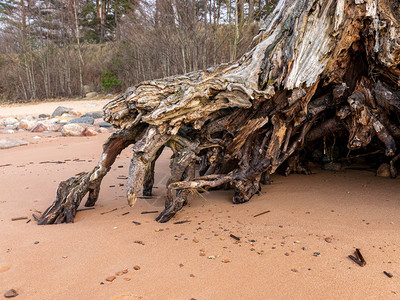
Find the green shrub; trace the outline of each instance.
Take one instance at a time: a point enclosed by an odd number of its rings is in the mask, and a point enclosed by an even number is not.
[[[117,79],[116,75],[111,72],[110,70],[106,69],[102,72],[101,78],[101,82],[102,90],[108,92],[113,91],[111,92],[115,92],[120,91],[122,85],[122,81]]]

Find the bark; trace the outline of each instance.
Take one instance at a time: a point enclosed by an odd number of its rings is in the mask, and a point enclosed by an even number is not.
[[[142,132],[142,136],[129,139],[134,144],[127,188],[128,204],[133,205],[139,195],[151,193],[151,175],[154,170],[154,163],[163,147],[168,145],[173,151],[165,209],[156,220],[166,222],[187,203],[187,194],[205,189],[231,186],[233,190],[233,203],[244,203],[261,190],[261,182],[268,183],[270,176],[286,161],[285,175],[294,172],[309,174],[309,170],[300,163],[300,153],[306,149],[313,149],[320,139],[339,132],[347,137],[347,147],[351,150],[368,147],[372,141],[384,149],[386,156],[395,156],[391,163],[392,176],[395,176],[395,164],[398,159],[400,99],[400,16],[397,12],[399,5],[393,0],[282,0],[264,22],[253,42],[253,48],[237,61],[184,75],[144,82],[113,100],[104,107],[105,119],[123,132]],[[71,188],[62,183],[59,188],[70,193],[89,184],[86,176],[74,181]],[[193,175],[196,164],[200,164],[199,175]],[[45,212],[42,221],[50,214]],[[73,209],[67,217],[72,218]]]

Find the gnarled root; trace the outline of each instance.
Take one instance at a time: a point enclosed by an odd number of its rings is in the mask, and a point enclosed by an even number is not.
[[[56,200],[53,203],[42,215],[38,222],[39,225],[56,224],[65,222],[69,223],[73,222],[77,210],[84,196],[89,192],[88,200],[84,206],[94,206],[98,198],[102,179],[107,174],[115,160],[122,150],[135,141],[140,132],[139,130],[129,131],[122,130],[111,135],[103,146],[103,152],[100,160],[98,164],[92,171],[83,173],[76,177],[72,177],[67,180],[60,183],[57,190]]]

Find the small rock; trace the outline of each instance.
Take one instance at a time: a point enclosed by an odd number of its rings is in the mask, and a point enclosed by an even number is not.
[[[193,274],[188,275],[193,278],[196,276]]]
[[[90,117],[94,119],[98,119],[103,118],[103,111],[91,111],[93,112],[88,112],[83,115],[82,117]]]
[[[380,165],[377,171],[376,175],[380,177],[382,177],[389,178],[390,176],[390,168],[389,164],[385,163],[384,163]]]
[[[69,113],[65,113],[60,116],[63,118],[75,118],[76,116],[76,115]]]
[[[314,252],[313,255],[315,256],[319,256],[321,254],[318,252]]]
[[[179,267],[182,267],[185,266],[181,263],[180,265],[179,263]]]
[[[193,242],[198,243],[199,243],[199,240],[197,238],[193,238]]]
[[[48,114],[39,114],[38,118],[43,119],[50,118],[50,115]]]
[[[124,274],[128,273],[128,269],[125,269],[121,272]]]
[[[130,281],[132,279],[130,278],[123,278],[124,281]]]
[[[225,259],[221,261],[224,263],[228,263],[232,262],[228,259]]]
[[[293,269],[290,270],[293,272],[298,272],[298,270],[293,268]]]
[[[140,270],[141,269],[140,266],[137,265],[133,267],[135,271],[136,270]]]
[[[34,244],[39,244],[39,241],[35,241]]]
[[[7,264],[3,264],[5,265],[0,265],[0,273],[8,271],[10,269],[11,265]]]
[[[217,257],[213,255],[210,256],[208,256],[208,259],[215,259]]]
[[[64,136],[81,136],[84,130],[85,129],[81,126],[77,124],[67,124],[62,127],[61,132]]]
[[[105,128],[99,128],[98,131],[100,133],[109,133],[109,130]]]
[[[286,251],[285,256],[289,256],[289,253],[287,252]]]
[[[0,140],[0,149],[6,149],[10,148],[24,145],[28,145],[29,143],[24,140],[20,139],[14,139],[7,137],[5,138]]]
[[[93,129],[91,128],[85,128],[82,133],[85,136],[95,136],[99,134]]]
[[[99,94],[95,92],[90,92],[86,94],[85,97],[88,98],[92,98],[97,96]]]
[[[60,106],[58,107],[54,110],[54,111],[51,116],[53,118],[59,116],[60,116],[65,113],[68,113],[74,110],[72,108],[62,107],[64,106]]]
[[[117,272],[116,275],[118,276],[122,276],[124,274],[121,270],[120,272]]]
[[[78,123],[85,124],[93,124],[94,122],[94,118],[90,117],[78,117],[80,118],[76,118],[69,121],[68,124],[80,124]]]
[[[60,124],[54,124],[37,123],[36,125],[31,128],[31,132],[38,132],[51,131],[55,131],[55,132],[60,130],[61,126]]]
[[[111,124],[107,122],[103,122],[99,124],[99,126],[104,128],[108,128],[112,127],[112,124]]]
[[[105,279],[105,280],[111,282],[116,279],[116,276],[110,276]]]
[[[18,296],[18,293],[13,289],[11,289],[7,291],[4,295],[5,298],[10,298]]]
[[[332,238],[328,237],[326,239],[325,237],[325,241],[328,243],[331,243],[332,242]]]
[[[15,125],[18,123],[18,120],[12,117],[9,117],[3,120],[3,122],[4,126]]]
[[[31,129],[35,124],[34,122],[24,119],[22,119],[19,123],[17,127],[17,129],[27,130],[31,130]]]

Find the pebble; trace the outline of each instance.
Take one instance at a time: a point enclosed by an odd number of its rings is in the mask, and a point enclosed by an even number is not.
[[[318,252],[314,252],[313,255],[315,256],[319,256],[321,254]]]
[[[198,243],[199,243],[199,240],[197,238],[193,238],[193,242]]]
[[[116,276],[110,276],[105,279],[105,280],[111,282],[116,279]]]
[[[298,270],[294,268],[290,270],[293,272],[298,272]]]
[[[332,242],[332,238],[328,237],[326,239],[325,237],[325,241],[328,243],[331,243]]]
[[[193,274],[188,275],[193,278],[196,276]]]
[[[140,270],[141,269],[140,266],[134,266],[134,268],[133,266],[134,270]]]
[[[7,264],[3,264],[5,265],[0,265],[0,273],[8,271],[10,269],[11,265]]]
[[[39,241],[35,241],[34,244],[39,244]]]
[[[230,259],[225,259],[221,261],[224,263],[230,263],[231,262]]]
[[[7,291],[4,295],[5,298],[10,298],[18,296],[18,293],[13,289],[11,289]]]
[[[130,278],[123,278],[124,281],[130,281],[132,279]]]
[[[289,253],[287,252],[283,255],[288,256],[289,256]]]

